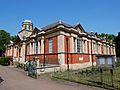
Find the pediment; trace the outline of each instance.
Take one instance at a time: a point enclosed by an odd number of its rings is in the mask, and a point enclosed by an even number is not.
[[[78,23],[75,27],[75,30],[76,28],[78,32],[81,33],[86,33],[82,26],[79,24]]]
[[[97,31],[94,35],[95,38],[99,38],[98,37]]]
[[[94,37],[95,38],[99,38],[97,32],[90,32],[89,35]]]
[[[30,36],[30,37],[35,36],[41,31],[36,27],[35,27]]]
[[[30,36],[32,32],[30,31],[24,30],[18,33],[23,39],[23,37],[26,38]]]

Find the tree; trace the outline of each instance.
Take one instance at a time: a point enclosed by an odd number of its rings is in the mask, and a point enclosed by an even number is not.
[[[99,37],[104,40],[109,41],[113,40],[111,41],[113,41],[116,36],[112,34],[101,33],[100,35],[99,33]]]
[[[120,32],[118,32],[118,36],[116,36],[114,40],[116,47],[116,56],[119,57],[120,57]]]
[[[11,41],[15,42],[17,38],[17,36],[15,35],[13,36],[11,36],[10,39]]]
[[[0,30],[0,56],[3,56],[3,54],[5,51],[5,47],[8,43],[9,45],[10,39],[10,34],[4,30]]]
[[[106,38],[106,34],[104,33],[102,33],[98,35],[99,37],[100,38],[104,40]]]

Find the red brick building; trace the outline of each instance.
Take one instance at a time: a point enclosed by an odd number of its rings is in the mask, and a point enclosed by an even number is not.
[[[68,63],[70,67],[70,68],[75,69],[80,68],[84,68],[96,63],[96,55],[116,55],[115,52],[115,45],[111,42],[107,42],[106,40],[102,40],[99,38],[98,37],[97,33],[91,32],[86,32],[80,24],[74,25],[70,25],[61,21],[56,22],[41,28],[35,27],[34,29],[32,22],[29,20],[25,20],[22,24],[22,29],[17,35],[17,41],[10,45],[6,48],[6,56],[12,56],[13,58],[13,62],[18,62],[23,63],[30,60],[33,60],[34,57],[38,57],[39,59],[39,63],[50,64],[58,64],[63,68],[67,66]]]

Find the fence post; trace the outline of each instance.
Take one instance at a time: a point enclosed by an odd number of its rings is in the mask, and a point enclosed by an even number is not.
[[[100,74],[101,84],[103,84],[103,71],[101,67],[100,69]]]
[[[36,56],[34,61],[35,65],[35,77],[37,80],[38,76],[38,69],[37,69],[39,66],[39,58],[37,57]]]
[[[113,74],[113,69],[110,69],[111,77],[112,87],[114,87],[114,83]]]
[[[37,68],[35,68],[35,73],[36,71],[35,76],[36,80],[38,77]]]

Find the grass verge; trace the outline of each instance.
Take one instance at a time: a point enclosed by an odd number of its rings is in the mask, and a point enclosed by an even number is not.
[[[87,85],[99,87],[109,89],[120,89],[120,67],[116,67],[116,69],[114,71],[114,77],[113,75],[114,79],[114,87],[112,86],[111,75],[109,70],[105,70],[103,73],[103,83],[101,83],[101,79],[100,77],[101,75],[98,69],[94,68],[94,70],[88,69],[80,71],[79,70],[77,71],[72,71],[72,70],[68,72],[67,71],[61,72],[58,71],[53,73],[51,76],[53,77],[51,78],[66,80],[68,81],[77,83]]]

